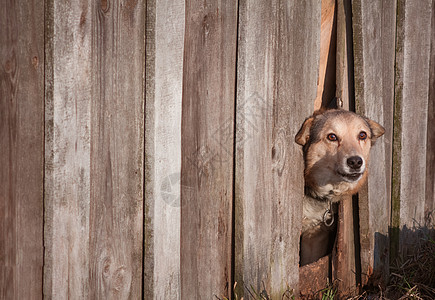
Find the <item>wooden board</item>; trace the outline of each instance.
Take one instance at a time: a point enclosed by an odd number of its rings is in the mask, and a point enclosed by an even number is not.
[[[142,293],[143,203],[144,69],[144,44],[145,12],[143,3],[117,1],[96,3],[83,0],[73,5],[68,2],[48,2],[46,16],[46,115],[45,246],[44,295],[48,298],[94,298],[115,299],[138,298]]]
[[[319,69],[319,73],[317,87],[317,93],[314,105],[315,111],[321,107],[327,107],[331,100],[335,97],[336,61],[336,38],[337,34],[336,17],[336,0],[322,0],[321,7],[321,17],[320,40]]]
[[[368,184],[359,194],[360,231],[362,284],[366,284],[369,278],[387,283],[389,270],[389,242],[388,233],[390,222],[391,200],[391,174],[393,119],[395,46],[396,24],[396,2],[386,0],[370,4],[363,1],[356,1],[352,2],[353,18],[353,24],[355,91],[356,111],[383,125],[386,130],[385,135],[378,140],[371,151],[369,170]],[[380,282],[372,282],[376,285]]]
[[[43,167],[44,75],[44,16],[43,3],[20,1],[8,1],[0,6],[0,299],[42,299],[43,231]]]
[[[395,97],[393,163],[392,210],[392,224],[395,234],[392,238],[393,248],[393,257],[404,253],[419,241],[419,226],[424,226],[424,211],[426,179],[427,124],[428,92],[431,38],[431,18],[433,1],[428,0],[417,2],[399,1],[397,6],[396,68]]]
[[[300,293],[301,299],[322,299],[322,295],[318,292],[324,289],[328,286],[330,275],[329,276],[330,266],[330,255],[323,257],[316,261],[308,265],[300,266],[299,273],[299,283]]]
[[[237,25],[237,1],[214,2],[197,0],[186,2],[184,57],[181,149],[182,153],[181,198],[181,299],[212,299],[214,294],[220,297],[231,295],[231,253],[233,180],[233,150],[236,59]]]
[[[432,4],[431,35],[431,45],[429,73],[429,84],[428,105],[427,136],[426,181],[426,198],[424,215],[425,213],[425,223],[429,226],[435,226],[435,126],[432,125],[435,124],[435,4]],[[435,232],[433,232],[433,238],[435,238]]]
[[[62,10],[69,7],[56,7],[54,2],[48,2],[46,6],[46,51],[45,138],[45,221],[44,244],[45,248],[44,281],[44,297],[55,298],[81,297],[85,298],[89,296],[89,224],[90,188],[90,117],[89,100],[91,96],[91,82],[89,78],[92,69],[90,53],[86,50],[90,48],[91,8],[86,6],[88,13],[82,14],[82,5],[68,11],[69,19],[62,15]],[[77,32],[78,24],[73,24],[72,20],[81,19],[86,20],[81,27],[83,39],[73,39],[72,32]]]
[[[332,256],[332,272],[331,276],[334,283],[338,289],[338,296],[342,298],[354,295],[356,286],[357,279],[356,275],[358,271],[355,258],[357,254],[355,250],[355,226],[354,213],[355,209],[351,196],[345,196],[339,204],[338,213],[337,230],[337,234]],[[353,95],[352,66],[351,62],[352,58],[352,47],[350,33],[351,22],[350,17],[350,7],[347,1],[337,1],[337,37],[336,68],[336,88],[335,95],[338,100],[336,106],[350,111],[354,100]]]
[[[320,3],[316,1],[308,1],[301,5],[288,2],[272,1],[259,3],[243,2],[240,6],[237,93],[237,108],[235,206],[235,280],[238,284],[237,294],[241,297],[245,286],[251,287],[260,292],[265,288],[273,299],[280,298],[287,288],[294,289],[298,294],[299,240],[300,235],[303,189],[303,166],[302,149],[293,140],[305,118],[312,113],[314,100],[316,96],[319,65],[320,33]]]
[[[147,47],[146,92],[145,175],[146,180],[145,191],[146,220],[145,225],[145,254],[144,295],[145,299],[180,299],[180,242],[181,226],[180,191],[181,161],[181,113],[183,70],[185,1],[147,1]]]
[[[145,3],[137,1],[113,1],[106,4],[103,0],[101,7],[97,6],[94,15],[99,17],[93,25],[93,57],[94,71],[93,98],[91,102],[91,157],[90,254],[90,298],[123,299],[140,297],[142,292],[143,204],[144,107]]]

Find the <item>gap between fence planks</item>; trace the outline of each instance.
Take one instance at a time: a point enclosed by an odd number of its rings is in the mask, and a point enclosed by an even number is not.
[[[43,235],[43,130],[44,114],[44,10],[42,4],[31,1],[8,1],[0,6],[0,299],[42,299]]]

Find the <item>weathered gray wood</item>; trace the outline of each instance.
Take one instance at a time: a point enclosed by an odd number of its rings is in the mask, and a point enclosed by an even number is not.
[[[426,175],[426,186],[425,217],[425,224],[435,226],[435,126],[432,125],[435,124],[435,4],[433,0],[432,4],[431,35],[431,48],[429,72],[430,72],[429,77],[428,113],[427,130],[427,146]]]
[[[427,124],[428,92],[431,38],[431,18],[433,1],[428,0],[416,2],[406,1],[397,1],[396,63],[394,134],[393,167],[392,206],[392,228],[400,232],[399,240],[395,235],[392,242],[396,247],[391,255],[404,254],[419,240],[418,228],[424,225],[424,211],[426,179]]]
[[[46,55],[47,59],[46,86],[46,114],[45,247],[44,295],[48,298],[62,299],[67,298],[117,299],[138,298],[142,293],[143,197],[143,173],[144,57],[144,3],[116,1],[95,3],[83,0],[79,3],[61,2],[48,2],[47,7]]]
[[[396,2],[387,0],[375,2],[357,1],[352,2],[353,19],[354,60],[356,111],[382,124],[386,130],[385,135],[377,141],[371,152],[368,183],[364,190],[359,193],[361,260],[362,283],[366,284],[369,279],[380,280],[386,283],[388,279],[389,265],[389,243],[388,232],[390,224],[391,198],[391,180],[392,142],[394,87],[394,71],[396,20]]]
[[[85,298],[89,297],[89,213],[90,191],[90,114],[89,103],[91,96],[91,58],[89,53],[92,9],[82,2],[80,6],[68,7],[67,3],[56,6],[52,0],[46,3],[46,34],[45,121],[45,230],[44,238],[45,253],[44,276],[44,297],[66,299],[70,297]],[[80,17],[86,21],[78,29]],[[82,34],[78,38],[73,36],[73,32]],[[83,5],[87,8],[87,13],[82,13]]]
[[[31,1],[7,1],[0,5],[0,299],[42,299],[43,231],[43,156],[44,88],[43,84],[44,68],[44,14],[43,3]]]
[[[319,65],[320,29],[320,1],[307,1],[302,5],[290,2],[278,1],[255,3],[243,0],[240,7],[239,26],[239,40],[237,96],[237,114],[235,203],[236,207],[235,258],[235,279],[238,283],[238,295],[242,296],[244,285],[251,286],[259,292],[265,287],[273,299],[280,298],[287,286],[298,291],[299,238],[301,226],[301,202],[303,195],[303,160],[300,147],[293,140],[304,119],[312,113],[314,100],[316,96]]]
[[[228,296],[231,292],[231,249],[233,181],[233,141],[235,89],[237,14],[237,1],[212,2],[199,0],[186,2],[186,24],[184,58],[182,120],[181,225],[181,299],[211,299],[213,295]]]
[[[94,15],[99,17],[93,24],[93,57],[94,73],[93,96],[91,103],[91,165],[90,248],[90,298],[101,299],[117,299],[138,298],[142,293],[143,208],[144,100],[144,89],[145,3],[136,1],[111,1],[95,7]]]
[[[181,137],[181,109],[183,70],[185,1],[169,1],[147,1],[147,34],[146,105],[145,164],[146,184],[145,202],[146,208],[145,239],[146,250],[145,255],[145,268],[144,295],[145,299],[180,299],[180,213]]]

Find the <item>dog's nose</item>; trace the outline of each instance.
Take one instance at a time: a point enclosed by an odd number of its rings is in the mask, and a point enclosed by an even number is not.
[[[348,166],[352,169],[356,170],[360,169],[363,164],[363,159],[361,157],[357,156],[353,156],[349,158],[348,157],[347,162]]]

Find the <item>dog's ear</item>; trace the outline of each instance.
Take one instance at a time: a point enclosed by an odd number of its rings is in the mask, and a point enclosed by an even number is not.
[[[382,136],[385,132],[385,128],[373,120],[367,119],[367,121],[370,127],[372,135],[371,139],[372,143],[374,143],[378,137]]]
[[[296,134],[295,138],[295,142],[300,145],[303,146],[308,142],[309,138],[310,131],[314,118],[314,116],[310,116],[312,117],[307,118],[304,122],[298,133]]]

